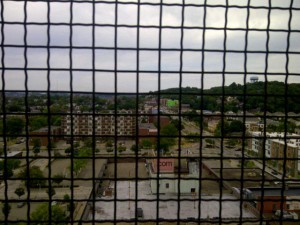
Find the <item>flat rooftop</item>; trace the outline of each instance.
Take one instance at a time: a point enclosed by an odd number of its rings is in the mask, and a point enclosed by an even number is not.
[[[159,195],[159,199],[157,199],[157,195],[151,194],[150,187],[150,181],[140,181],[137,183],[138,191],[136,196],[135,189],[136,185],[135,181],[117,181],[117,183],[111,182],[110,186],[113,190],[116,184],[117,191],[114,190],[111,196],[104,196],[100,198],[97,198],[95,205],[95,220],[110,220],[114,219],[114,207],[116,203],[116,220],[127,220],[135,217],[135,210],[136,206],[135,199],[138,199],[137,208],[142,208],[144,216],[143,219],[147,220],[152,219],[157,219],[157,201],[159,201],[158,218],[169,219],[177,219],[178,211],[178,207],[180,207],[180,219],[197,218],[201,218],[205,219],[210,218],[219,217],[220,201],[220,195],[201,196],[200,209],[199,211],[199,201],[197,200],[198,196],[181,196],[179,202],[177,194],[169,195]],[[222,218],[238,218],[241,216],[244,218],[255,218],[255,216],[249,211],[242,209],[242,216],[240,213],[240,201],[231,195],[223,193],[222,200]],[[118,200],[114,202],[114,196],[115,192]],[[92,214],[90,214],[88,219],[92,219]],[[129,199],[132,201],[124,201],[124,199]]]
[[[282,188],[265,188],[263,192],[264,196],[282,196]],[[283,190],[283,195],[286,196],[299,196],[300,190],[300,188],[290,188],[286,190]],[[260,188],[249,188],[250,191],[256,195],[261,196],[262,194],[262,189]]]
[[[139,128],[150,129],[152,129],[157,130],[157,129],[153,123],[141,123],[140,125],[139,123]]]

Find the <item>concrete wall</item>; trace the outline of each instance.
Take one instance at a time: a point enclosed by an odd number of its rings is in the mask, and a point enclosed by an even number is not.
[[[159,176],[159,193],[164,194],[170,194],[179,193],[178,184],[179,180],[177,179],[168,179],[161,176],[160,178]],[[184,180],[184,177],[180,177],[183,179],[180,179],[180,193],[183,194],[193,194],[192,190],[193,188],[197,194],[199,187],[199,180],[195,178],[195,180]],[[151,192],[154,194],[158,193],[157,192],[157,181],[156,179],[152,179],[150,183],[151,183]]]
[[[84,220],[86,220],[87,219],[89,214],[92,209],[93,211],[92,206],[94,204],[90,204],[92,203],[87,201],[83,203],[85,204],[85,206],[83,210],[82,208],[82,213],[79,214],[77,219]],[[93,200],[93,190],[96,196],[100,187],[100,179],[97,179],[97,182],[96,182],[94,187],[91,192],[89,199]],[[102,178],[106,167],[108,162],[108,160],[106,159],[97,175],[98,178]],[[97,171],[96,172],[97,174]]]
[[[260,211],[262,210],[264,214],[265,213],[271,213],[275,210],[277,210],[281,209],[281,200],[282,200],[281,196],[265,196],[263,200],[261,197],[257,197],[262,201],[257,201],[257,210]],[[283,205],[283,210],[287,210],[287,206],[286,201],[284,196]],[[263,205],[262,203],[263,201]]]
[[[198,164],[195,162],[191,162],[188,164],[189,168],[188,173],[184,173],[180,174],[180,180],[177,178],[179,177],[177,173],[174,173],[174,168],[170,170],[165,170],[163,173],[163,166],[159,175],[158,177],[155,169],[153,169],[153,164],[149,164],[149,175],[151,179],[150,184],[152,193],[155,194],[157,193],[157,185],[159,185],[159,193],[164,194],[166,194],[171,193],[176,194],[180,192],[182,194],[192,194],[192,188],[194,192],[198,192],[199,186],[199,175]],[[157,184],[157,180],[159,180],[159,184]]]

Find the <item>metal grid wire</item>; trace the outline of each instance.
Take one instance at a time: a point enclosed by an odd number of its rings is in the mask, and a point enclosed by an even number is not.
[[[250,0],[239,2],[227,1],[145,1],[141,0],[131,1],[70,0],[58,1],[9,1],[1,1],[1,114],[3,126],[3,174],[1,190],[2,207],[14,206],[1,217],[1,223],[8,224],[92,224],[100,223],[129,224],[199,223],[218,224],[285,224],[283,212],[277,217],[265,217],[263,204],[269,204],[265,194],[268,181],[266,174],[268,161],[265,146],[268,139],[266,128],[257,139],[262,141],[262,156],[251,157],[262,164],[260,179],[247,178],[244,165],[248,159],[245,145],[241,145],[241,155],[226,155],[225,141],[238,138],[246,142],[254,138],[244,130],[237,136],[225,136],[225,99],[231,96],[242,99],[245,104],[250,97],[261,97],[263,127],[267,127],[267,119],[272,119],[267,110],[270,97],[283,98],[286,103],[281,118],[284,123],[284,152],[282,158],[272,158],[283,161],[283,169],[289,160],[298,163],[298,159],[287,155],[289,108],[289,98],[299,98],[299,93],[290,93],[287,86],[289,81],[299,82],[299,70],[292,66],[300,53],[294,44],[300,32],[298,24],[300,7],[297,1],[290,0],[283,6],[270,0],[261,2]],[[189,116],[197,119],[214,118],[215,114],[208,115],[204,113],[206,97],[221,97],[220,109],[221,133],[216,136],[208,134],[201,125],[195,138],[200,138],[192,158],[198,164],[198,177],[187,178],[183,172],[185,159],[190,160],[190,156],[181,151],[166,158],[176,161],[175,176],[162,179],[159,165],[154,177],[146,178],[137,176],[143,168],[140,163],[164,160],[166,156],[160,151],[153,155],[142,155],[137,151],[130,155],[120,155],[117,150],[119,141],[129,137],[139,147],[140,139],[147,136],[139,133],[140,117],[154,116],[140,110],[141,100],[147,95],[143,88],[150,80],[148,76],[154,77],[156,91],[151,92],[151,96],[157,100],[157,132],[154,136],[158,150],[162,147],[161,139],[174,137],[161,134],[161,116],[177,117],[179,122],[176,146],[180,150],[186,137],[181,130],[186,115],[183,111],[182,98],[198,96],[200,112]],[[62,191],[56,188],[52,162],[69,159],[70,171],[75,171],[79,160],[87,159],[91,167],[83,178],[72,172],[62,180],[69,183]],[[19,158],[24,161],[25,177],[7,177],[10,145],[10,139],[25,138],[23,153]],[[71,151],[69,155],[54,155],[52,147],[48,144],[45,153],[37,157],[32,154],[31,138],[46,137],[48,143],[53,142],[53,138],[63,138],[69,142]],[[249,217],[246,210],[251,210],[253,200],[248,200],[240,190],[233,199],[229,197],[227,183],[236,182],[243,191],[247,181],[256,183],[261,189],[261,197],[254,201],[262,207]],[[159,182],[176,180],[175,188],[181,193],[182,183],[186,181],[199,181],[195,195],[162,195]],[[281,178],[276,179],[281,188],[279,197],[271,201],[280,203],[280,209],[284,209],[287,202],[299,203],[299,199],[285,198],[287,184],[285,168]],[[40,160],[41,166],[48,165],[44,171],[46,178],[36,178],[40,187],[30,188],[32,175],[29,169],[35,160]],[[47,134],[32,134],[30,128],[32,116],[47,116]],[[70,133],[53,134],[53,117],[69,117]],[[258,94],[249,93],[246,85],[249,77],[254,75],[265,81],[263,90]],[[228,170],[224,160],[240,160],[241,167],[239,178],[226,177],[224,171]],[[22,134],[10,134],[8,120],[12,117],[22,117],[26,126]],[[220,141],[220,155],[209,156],[203,152],[206,138]],[[178,99],[178,111],[161,113],[163,106],[160,100],[171,95]],[[114,128],[111,134],[97,134],[99,117],[110,117]],[[91,116],[90,134],[77,133],[75,125],[80,116]],[[112,138],[113,153],[104,155],[96,152],[99,138]],[[123,116],[131,119],[135,132],[128,134],[119,134],[118,119]],[[96,105],[97,97],[112,96],[112,112],[99,112]],[[149,199],[141,196],[141,182],[156,181],[156,193]],[[268,79],[284,81],[284,93],[268,95]],[[75,155],[77,141],[91,139],[91,155]],[[40,94],[45,98],[44,111],[32,113],[30,97]],[[54,111],[51,103],[55,96],[67,96],[69,109]],[[129,114],[119,110],[119,99],[124,95],[134,99],[134,105]],[[9,98],[16,93],[23,102],[23,109],[12,113],[8,107]],[[85,96],[90,105],[89,110],[80,113],[73,103],[79,96]],[[219,176],[204,177],[204,162],[211,162],[219,169]],[[225,88],[229,81],[237,81],[244,85],[242,93],[228,93]],[[127,177],[117,175],[120,170],[118,162],[122,160],[134,164]],[[186,92],[183,88],[187,77],[192,77],[199,88],[197,92]],[[56,203],[59,207],[67,202],[69,214],[62,221],[58,221]],[[204,188],[204,182],[217,182],[218,194],[210,196]],[[20,200],[13,194],[17,182],[25,187],[25,197]],[[105,183],[111,183],[112,198],[98,196]],[[41,203],[46,203],[43,217],[38,221],[32,214]],[[205,91],[209,82],[216,82],[216,86],[222,86],[220,93],[209,93]],[[247,105],[242,104],[242,113],[235,116],[245,123],[247,118],[257,117],[246,115]],[[175,80],[178,91],[163,91],[170,81],[169,77]],[[275,48],[271,38],[277,34],[285,36],[277,43],[285,47]],[[233,22],[236,18],[232,12],[242,15],[244,26],[235,26]],[[148,10],[155,15],[156,23],[143,20]],[[226,216],[231,202],[237,207],[235,216]],[[249,42],[265,34],[265,38],[256,48]],[[130,188],[124,199],[119,187],[123,183]],[[111,210],[110,218],[100,213],[110,204]],[[177,61],[172,67],[166,64],[166,55],[172,55],[171,61]],[[278,56],[283,68],[275,66],[271,59]],[[254,56],[260,59],[260,66],[250,66]],[[34,28],[45,36],[36,38],[31,35]],[[265,14],[259,24],[252,21],[260,13]],[[54,14],[68,14],[63,20],[55,19]],[[194,35],[199,41],[191,45],[188,38]],[[45,196],[40,192],[51,192],[54,187],[57,194]],[[110,163],[99,170],[100,159]],[[67,38],[56,40],[58,33],[66,33]],[[88,78],[90,84],[86,90],[80,88]],[[145,218],[139,218],[139,208],[143,206]],[[112,177],[105,175],[107,167],[113,170]],[[229,46],[232,33],[239,37]],[[174,206],[169,212],[163,211],[166,204]],[[177,12],[177,17],[166,17],[170,11]],[[173,40],[172,34],[177,37],[177,44],[167,45]],[[120,40],[127,31],[129,35],[125,43]],[[132,211],[124,216],[119,216],[128,207]],[[25,201],[25,207],[18,209],[15,205]],[[110,37],[109,41],[97,40],[106,35]],[[89,38],[84,41],[77,41],[81,35]],[[188,18],[196,18],[196,23],[189,23]],[[89,18],[77,17],[79,11]],[[8,12],[12,8],[16,9],[14,16]],[[127,23],[126,19],[133,15],[134,20]],[[108,66],[101,66],[102,61],[108,61]],[[277,13],[281,16],[276,21],[273,16]],[[70,198],[63,199],[64,193],[68,193]],[[150,211],[154,212],[149,218],[145,215]],[[40,15],[42,19],[38,20],[32,15]],[[85,53],[89,55],[88,60],[84,60]],[[215,36],[212,42],[207,37]],[[128,56],[130,63],[124,64]],[[297,183],[298,179],[288,180]],[[79,76],[87,78],[77,80]],[[213,202],[212,208],[206,208]],[[223,22],[214,24],[219,19]],[[166,38],[166,31],[171,34]],[[23,214],[22,219],[16,215]],[[188,63],[193,60],[194,66]],[[194,211],[189,214],[183,211]],[[129,9],[126,14],[123,9]],[[193,57],[187,58],[188,53]],[[218,81],[211,79],[217,77]]]

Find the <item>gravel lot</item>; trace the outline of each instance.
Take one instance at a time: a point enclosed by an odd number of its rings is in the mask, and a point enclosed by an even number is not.
[[[135,162],[120,162],[116,164],[117,168],[117,178],[135,178],[136,176],[136,166]],[[145,164],[144,162],[140,162],[136,165],[138,165],[137,169],[138,171],[137,177],[140,178],[148,178],[147,170],[146,169]],[[108,166],[106,173],[107,176],[111,178],[114,178],[115,176],[115,164],[113,163],[109,163]]]

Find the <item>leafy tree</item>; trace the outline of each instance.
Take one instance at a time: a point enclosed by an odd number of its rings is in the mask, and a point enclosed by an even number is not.
[[[37,130],[44,127],[48,125],[48,117],[43,115],[40,115],[36,116],[31,116],[29,119],[29,126],[31,131]]]
[[[25,124],[24,123],[23,119],[22,119],[18,117],[8,117],[7,119],[6,126],[6,130],[7,134],[14,135],[20,135],[22,132]]]
[[[124,109],[128,110],[131,109],[135,109],[136,107],[136,98],[132,96],[131,97],[123,96],[122,96],[117,98],[117,107],[120,111],[120,109]]]
[[[236,132],[243,132],[245,130],[245,126],[242,122],[238,120],[234,120],[230,122],[230,123],[226,120],[223,121],[223,131],[222,128],[222,122],[221,119],[217,125],[215,132],[214,131],[215,136],[227,136],[231,133]]]
[[[69,147],[65,149],[65,153],[68,155],[71,154],[71,147]]]
[[[160,148],[165,149],[163,150],[168,151],[170,147],[176,144],[176,136],[178,135],[178,131],[176,127],[172,124],[168,124],[162,128],[160,132],[162,136],[175,136],[173,137],[161,137],[160,142]]]
[[[139,149],[137,145],[133,144],[130,149],[130,150],[134,152],[139,151]]]
[[[31,224],[38,225],[47,225],[50,223],[49,212],[49,205],[50,204],[46,203],[38,207],[31,215]],[[62,207],[58,205],[55,205],[51,206],[51,220],[53,224],[61,225],[65,225],[68,224],[68,219],[66,213],[62,208]],[[34,222],[36,221],[38,221],[40,222]],[[44,222],[41,222],[39,221],[43,221]]]
[[[74,149],[79,148],[80,147],[80,143],[78,141],[74,141],[73,145]]]
[[[126,147],[121,145],[120,144],[117,148],[118,152],[120,152],[120,153],[124,151],[126,151]]]
[[[21,112],[25,110],[19,105],[15,104],[10,104],[12,105],[8,105],[7,108],[7,112]]]
[[[33,152],[35,155],[36,156],[40,153],[41,145],[41,140],[37,138],[36,138],[32,140],[33,144]]]
[[[106,145],[105,143],[106,148],[110,147],[114,147],[113,146],[112,140],[111,142],[110,140],[106,142]]]
[[[237,120],[233,120],[233,122],[232,120],[229,126],[229,132],[243,132],[245,130],[245,126],[242,121]]]
[[[205,139],[206,143],[210,146],[214,148],[215,144],[215,140],[213,139]]]
[[[6,168],[13,169],[15,169],[19,167],[21,163],[21,160],[12,158],[8,158],[6,162]],[[0,170],[4,170],[4,161],[0,161]]]
[[[115,150],[111,147],[107,147],[106,150],[108,152],[113,152]]]
[[[196,133],[191,132],[193,133],[188,133],[190,134],[186,135],[186,139],[191,142],[195,142],[200,141],[200,134],[195,132]]]
[[[152,147],[153,143],[151,142],[152,141],[146,138],[144,139],[142,139],[141,144],[142,147],[146,149],[148,149]]]
[[[239,139],[234,138],[230,138],[227,142],[228,146],[231,147],[232,147],[238,144],[239,143]]]
[[[224,120],[223,123],[223,130],[222,127],[222,120],[220,120],[217,125],[216,128],[215,133],[214,131],[215,136],[227,136],[229,134],[230,130],[230,126],[227,120]]]
[[[111,140],[108,140],[105,145],[106,147],[106,151],[109,152],[113,152],[113,144]]]
[[[22,162],[18,159],[17,159],[10,158],[6,160],[6,168],[3,166],[5,166],[5,162],[4,160],[0,161],[0,171],[2,171],[4,177],[8,178],[12,176],[13,176],[13,170],[19,167],[21,163]]]
[[[67,202],[70,201],[70,196],[67,194],[66,193],[63,197],[63,200]]]
[[[161,135],[173,136],[175,136],[173,137],[178,136],[178,130],[173,124],[169,124],[165,126],[161,129]]]
[[[79,175],[77,174],[79,173],[81,169],[85,167],[87,163],[87,159],[74,159],[73,164],[73,173],[74,171],[75,175]],[[71,167],[70,168],[71,170]]]
[[[50,141],[47,146],[47,148],[51,150],[55,148],[56,148],[56,144],[52,141]]]
[[[20,172],[18,176],[20,179],[24,179],[25,185],[29,185],[29,187],[36,188],[40,186],[45,186],[46,182],[46,180],[42,180],[45,178],[43,174],[43,173],[38,166],[33,166],[29,168],[29,177],[27,177],[27,168],[25,168]]]
[[[62,155],[59,151],[58,149],[54,149],[54,157],[61,157]]]
[[[176,128],[178,130],[183,130],[185,128],[183,124],[181,122],[181,126],[180,127],[180,123],[179,119],[174,119],[171,121],[171,125],[172,123]]]
[[[270,124],[267,126],[267,132],[285,132],[285,122],[281,122],[278,125]],[[287,121],[286,126],[286,131],[290,133],[294,133],[296,128],[297,128],[296,124],[290,121]]]
[[[71,202],[71,199],[69,195],[67,194],[65,194],[63,198],[63,199],[67,204],[68,202],[67,206],[67,210],[70,211],[75,209],[74,204],[74,202]]]
[[[255,163],[254,162],[250,160],[246,160],[244,163],[244,167],[247,168],[254,168],[255,167]]]
[[[51,119],[51,125],[56,126],[61,126],[61,118],[63,117],[59,116],[52,116]]]
[[[73,171],[77,176],[78,174],[78,172],[87,165],[88,159],[84,157],[88,157],[92,155],[92,149],[86,148],[81,148],[79,152],[78,153],[78,157],[76,157],[73,161]],[[70,168],[71,170],[71,167]]]
[[[33,153],[35,154],[36,157],[40,152],[40,148],[38,147],[34,147],[33,149]]]
[[[56,193],[55,189],[52,187],[51,188],[47,188],[46,191],[47,195],[48,193],[49,199],[51,195],[51,197],[55,195]]]
[[[58,174],[54,175],[52,179],[54,183],[56,183],[58,186],[62,181],[63,183],[64,178],[63,174]]]
[[[11,207],[8,202],[4,202],[2,208],[2,212],[5,217],[9,217],[8,216],[10,213]]]
[[[92,138],[85,138],[84,142],[84,146],[88,148],[93,148],[93,142]]]
[[[18,187],[20,188],[16,188],[15,193],[17,196],[18,194],[19,199],[21,199],[19,198],[25,194],[25,191],[23,187]]]

